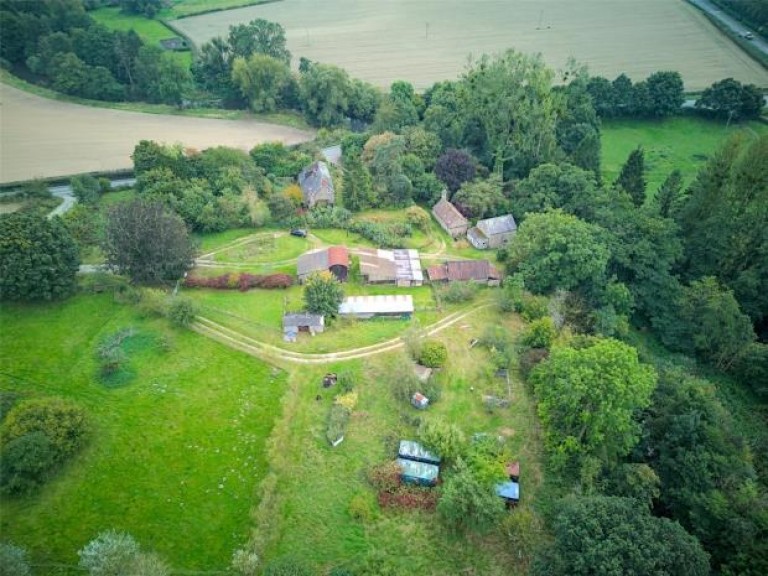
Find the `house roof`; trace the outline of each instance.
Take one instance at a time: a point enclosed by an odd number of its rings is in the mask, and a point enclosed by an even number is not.
[[[427,450],[425,447],[418,442],[407,440],[401,440],[399,445],[398,456],[400,458],[426,462],[439,465],[441,459],[436,455]]]
[[[374,275],[382,279],[389,279],[394,282],[400,280],[423,282],[423,275],[418,250],[408,249],[384,250],[380,249],[362,249],[357,252],[360,258],[360,270],[363,275]]]
[[[324,316],[322,315],[306,313],[292,313],[283,315],[283,328],[298,328],[304,326],[315,327],[324,326]]]
[[[510,481],[502,483],[495,485],[495,491],[497,495],[503,498],[511,500],[518,501],[520,491],[519,487],[519,483]]]
[[[328,267],[335,266],[340,266],[349,267],[349,254],[347,248],[343,246],[334,246],[327,249]]]
[[[330,202],[334,202],[334,190],[330,172],[326,163],[321,161],[316,161],[301,172],[298,177],[298,183],[302,190],[304,200],[310,204],[323,200]]]
[[[339,308],[339,313],[343,315],[368,314],[396,314],[413,313],[414,309],[413,300],[411,295],[380,295],[376,296],[353,296],[345,298]]]
[[[334,247],[314,249],[299,256],[297,263],[297,275],[302,276],[307,275],[313,272],[328,270],[331,266],[340,265],[345,267],[349,267],[349,254],[347,248],[343,246],[334,246]]]
[[[500,279],[500,275],[497,269],[487,260],[463,260],[461,261],[447,261],[440,265],[431,267],[427,270],[428,276],[431,281],[440,281],[444,280],[453,281],[465,281],[474,280],[483,281]]]
[[[448,227],[452,228],[460,226],[466,226],[468,223],[467,219],[460,213],[456,207],[445,198],[442,198],[432,209],[435,216]]]
[[[514,218],[511,214],[501,216],[477,221],[476,226],[482,233],[488,237],[495,235],[514,232],[517,228]]]
[[[321,248],[306,252],[298,257],[297,264],[297,275],[302,276],[307,275],[313,272],[328,270],[329,266],[328,248]]]
[[[430,482],[435,482],[439,475],[439,467],[433,464],[398,458],[396,461],[401,468],[404,476],[424,480]]]

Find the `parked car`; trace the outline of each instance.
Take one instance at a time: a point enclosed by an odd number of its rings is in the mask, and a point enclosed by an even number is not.
[[[293,229],[290,231],[290,235],[303,238],[307,237],[307,230],[303,229],[300,229],[296,228],[298,229]]]
[[[745,32],[742,37],[748,40],[753,40],[754,38],[754,34],[753,36],[752,32]]]

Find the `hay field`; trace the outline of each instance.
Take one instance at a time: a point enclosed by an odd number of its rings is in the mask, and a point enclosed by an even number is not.
[[[729,77],[768,88],[768,72],[720,33],[700,12],[682,0],[325,0],[285,0],[275,3],[191,17],[173,23],[199,45],[215,36],[226,36],[229,26],[259,17],[283,24],[295,64],[302,55],[312,60],[336,64],[346,69],[351,75],[385,87],[398,78],[410,81],[420,90],[439,80],[453,79],[463,71],[469,54],[494,53],[511,47],[526,53],[541,52],[549,65],[559,70],[572,57],[589,66],[590,72],[612,78],[624,71],[637,81],[658,70],[677,70],[682,74],[688,91],[704,89],[714,81]]]
[[[0,133],[0,184],[41,177],[65,176],[78,173],[124,169],[133,167],[130,157],[136,144],[142,139],[150,139],[166,143],[182,142],[185,146],[201,149],[218,145],[235,147],[247,150],[259,143],[277,141],[292,144],[310,140],[314,134],[292,128],[268,124],[250,120],[224,120],[140,113],[85,106],[42,98],[0,83],[1,128]]]

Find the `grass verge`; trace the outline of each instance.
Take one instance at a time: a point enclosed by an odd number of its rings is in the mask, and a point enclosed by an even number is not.
[[[219,570],[228,565],[233,550],[246,542],[254,490],[268,471],[265,450],[285,383],[285,375],[263,363],[188,331],[172,331],[164,321],[138,318],[133,309],[115,304],[109,295],[75,297],[63,303],[0,306],[1,339],[0,344],[0,389],[17,391],[27,396],[63,396],[87,408],[95,428],[89,447],[35,495],[16,499],[2,498],[1,534],[29,550],[35,565],[77,565],[76,551],[102,530],[114,528],[132,533],[145,548],[156,550],[178,570]],[[109,389],[99,381],[95,347],[105,336],[130,325],[137,331],[136,341],[126,350],[135,378],[124,387]]]

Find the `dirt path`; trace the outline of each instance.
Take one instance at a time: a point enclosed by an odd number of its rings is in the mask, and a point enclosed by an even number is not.
[[[181,142],[184,146],[200,149],[221,145],[248,150],[257,144],[269,141],[280,141],[286,144],[295,144],[309,140],[315,136],[311,132],[249,120],[226,120],[140,113],[86,106],[43,98],[0,83],[0,182],[5,183],[41,177],[66,176],[81,173],[132,168],[131,155],[136,144],[144,138],[171,144]]]
[[[279,361],[302,364],[323,364],[335,361],[342,361],[363,358],[399,349],[404,346],[404,342],[399,337],[374,345],[332,353],[319,354],[295,352],[256,340],[235,331],[204,317],[199,316],[196,322],[192,325],[192,329],[201,334],[218,341],[230,347],[267,361]],[[455,324],[475,312],[493,305],[489,303],[483,303],[466,310],[455,312],[425,328],[426,335],[431,336]]]

